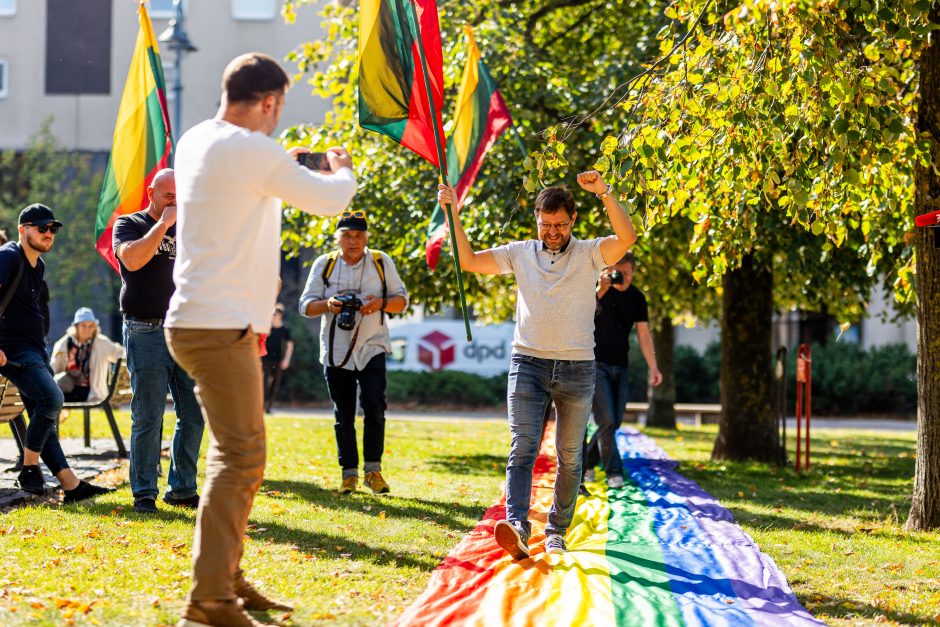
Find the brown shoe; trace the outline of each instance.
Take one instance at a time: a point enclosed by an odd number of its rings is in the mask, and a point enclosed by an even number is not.
[[[384,494],[390,492],[390,487],[384,479],[379,471],[365,473],[364,485],[372,489],[373,492],[377,494]]]
[[[183,616],[175,627],[265,627],[254,619],[234,600],[207,607],[200,602],[190,601],[187,606]]]
[[[348,494],[357,490],[358,482],[358,477],[354,476],[345,477],[342,481],[342,484],[339,490],[339,494]]]
[[[282,602],[276,601],[265,596],[243,577],[236,581],[235,592],[238,597],[243,601],[243,608],[248,611],[257,611],[262,612],[271,610],[275,610],[285,612],[292,612],[295,608]]]

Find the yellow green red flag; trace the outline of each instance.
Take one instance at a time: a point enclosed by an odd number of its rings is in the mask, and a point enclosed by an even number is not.
[[[96,217],[96,248],[114,269],[119,269],[112,247],[112,227],[118,216],[142,210],[149,204],[146,190],[155,173],[171,164],[173,147],[163,71],[156,38],[146,7],[141,1],[138,12],[140,28],[120,104],[114,132],[112,148],[103,184]]]
[[[513,122],[503,99],[485,65],[470,27],[464,27],[468,40],[467,60],[455,109],[454,128],[447,142],[447,175],[449,183],[456,189],[458,206],[462,204],[480,169],[486,154],[499,137]],[[438,204],[431,216],[427,232],[426,260],[432,271],[436,266],[447,229],[442,209]]]
[[[432,0],[360,0],[359,60],[359,126],[384,134],[437,166],[439,162],[434,130],[436,124],[439,137],[443,137],[440,111],[443,105],[443,57],[436,2]],[[432,115],[421,55],[422,46],[427,63],[427,70],[434,110]],[[415,34],[415,20],[421,30]]]

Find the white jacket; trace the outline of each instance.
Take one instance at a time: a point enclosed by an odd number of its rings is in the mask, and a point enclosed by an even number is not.
[[[108,366],[124,356],[124,348],[103,334],[98,332],[93,342],[89,363],[89,379],[90,389],[88,398],[89,402],[99,401],[106,397],[108,392],[108,375],[110,370]],[[66,370],[68,362],[68,339],[70,335],[74,340],[74,330],[70,327],[69,331],[55,343],[52,354],[51,363],[54,373],[59,373]]]

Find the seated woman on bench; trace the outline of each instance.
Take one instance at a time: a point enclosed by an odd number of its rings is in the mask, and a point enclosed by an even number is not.
[[[66,402],[90,402],[99,401],[107,396],[109,366],[124,356],[124,348],[100,332],[98,321],[91,308],[83,307],[76,311],[72,324],[54,346],[51,361],[56,381],[63,392]]]

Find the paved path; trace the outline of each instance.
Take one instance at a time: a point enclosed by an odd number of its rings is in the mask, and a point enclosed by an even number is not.
[[[842,429],[884,431],[906,431],[915,432],[918,426],[915,420],[843,418],[820,417],[811,419],[812,427],[816,429]],[[456,421],[465,420],[481,420],[505,422],[506,418],[505,412],[498,412],[487,409],[477,411],[389,410],[386,415],[389,420],[417,420],[421,421],[436,420]],[[319,408],[285,408],[276,410],[269,418],[278,419],[298,418],[332,420],[333,416],[332,410]],[[787,422],[788,431],[796,428],[795,418],[789,418]],[[691,425],[692,421],[679,418],[679,422],[686,425]]]

